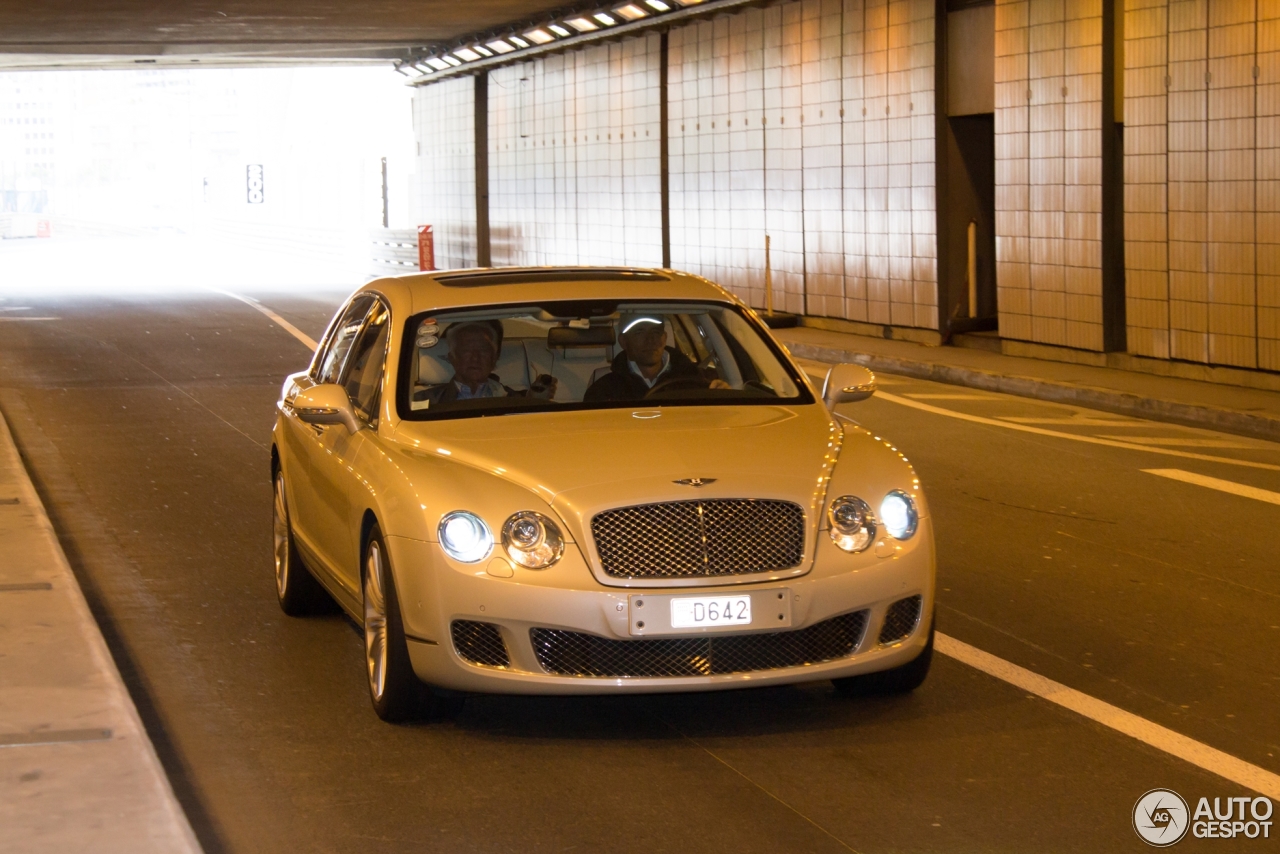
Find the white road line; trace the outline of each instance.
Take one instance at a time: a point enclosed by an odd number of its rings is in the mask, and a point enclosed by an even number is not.
[[[213,289],[218,293],[243,302],[266,316],[314,352],[318,348],[318,343],[279,315],[252,299],[232,292],[219,289]]]
[[[1280,776],[1114,706],[999,658],[939,632],[935,637],[935,647],[939,652],[1035,695],[1200,768],[1274,799],[1280,799]]]
[[[995,395],[967,394],[930,394],[908,393],[904,396],[919,400],[963,400],[988,401],[1003,400],[1003,397]],[[879,384],[879,377],[877,381]]]
[[[1098,434],[1100,438],[1121,440],[1137,444],[1178,447],[1196,447],[1230,449],[1265,449],[1258,445],[1227,440],[1162,437],[1137,437],[1117,435],[1111,436]]]
[[[0,318],[0,322],[20,322],[43,321],[54,321],[62,319],[56,316],[5,316]]]
[[[1123,441],[1118,441],[1089,436],[1072,434],[958,412],[901,397],[887,392],[877,391],[876,398],[947,417],[999,427],[1010,430],[1104,446],[1150,453],[1272,471],[1280,471],[1279,465],[1141,445]]]
[[[1280,493],[1177,469],[1142,469],[1143,472],[1216,490],[1269,503],[1280,505]]]

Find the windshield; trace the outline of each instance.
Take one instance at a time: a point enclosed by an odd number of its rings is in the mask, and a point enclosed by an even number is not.
[[[664,302],[573,301],[424,313],[411,318],[405,335],[397,402],[401,417],[413,420],[482,416],[529,412],[646,406],[740,405],[813,402],[812,396],[773,343],[735,306],[714,303]]]

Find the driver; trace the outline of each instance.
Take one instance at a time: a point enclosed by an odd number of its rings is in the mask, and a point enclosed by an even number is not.
[[[413,399],[417,402],[428,401],[432,406],[473,399],[530,396],[549,399],[555,395],[556,380],[548,376],[539,377],[540,387],[535,391],[513,389],[504,385],[494,371],[501,350],[502,328],[499,320],[454,323],[446,330],[445,337],[448,344],[447,360],[454,366],[454,375],[449,381],[432,385],[414,392]]]
[[[701,376],[696,365],[678,349],[668,347],[664,321],[661,316],[644,313],[623,313],[619,321],[619,339],[622,350],[613,360],[610,371],[592,384],[584,394],[583,402],[621,401],[642,399],[660,382],[673,379],[691,379],[718,388],[727,386],[722,380],[715,380],[708,383]]]

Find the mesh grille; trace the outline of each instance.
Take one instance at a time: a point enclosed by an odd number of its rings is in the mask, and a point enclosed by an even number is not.
[[[506,647],[497,626],[489,623],[457,620],[451,624],[451,633],[455,648],[460,657],[474,664],[497,667],[508,667],[510,662]]]
[[[813,664],[848,656],[857,648],[866,626],[867,612],[861,611],[835,617],[802,630],[752,635],[710,635],[694,638],[615,640],[583,633],[537,628],[531,630],[531,638],[537,658],[544,670],[555,674],[591,677],[685,677],[767,670]]]
[[[719,500],[674,502],[634,506],[601,512],[594,517],[590,526],[605,574],[621,578],[699,577],[759,573],[799,566],[804,554],[804,514],[800,506],[786,501],[749,499],[725,499]]]
[[[910,635],[915,628],[920,616],[922,600],[920,594],[896,601],[888,608],[879,637],[879,644],[889,644],[899,641]]]

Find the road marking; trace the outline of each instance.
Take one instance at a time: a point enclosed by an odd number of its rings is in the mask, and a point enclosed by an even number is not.
[[[1128,442],[1067,433],[965,413],[957,412],[884,392],[877,391],[875,397],[912,408],[952,418],[1050,437],[1066,439],[1079,442],[1136,451],[1273,471],[1280,471],[1279,465],[1141,445]]]
[[[1269,503],[1280,505],[1280,493],[1177,469],[1142,469],[1143,472],[1183,482],[1197,485]]]
[[[1076,426],[1138,427],[1148,427],[1148,423],[1143,421],[1108,418],[1087,417],[1029,417],[997,416],[1000,420],[1020,424],[1042,424]]]
[[[936,633],[934,646],[939,652],[981,671],[1184,761],[1274,799],[1280,799],[1280,776],[1162,726],[992,655],[942,633]]]
[[[1140,437],[1099,435],[1100,438],[1113,439],[1147,445],[1164,445],[1178,447],[1202,447],[1228,449],[1263,449],[1256,445],[1226,440],[1164,437]]]
[[[930,394],[908,393],[904,396],[919,400],[964,400],[989,401],[1004,400],[1003,396],[992,395],[970,394]]]
[[[213,289],[218,293],[243,302],[266,316],[314,352],[318,347],[318,343],[282,317],[251,298],[220,289]]]
[[[47,730],[28,733],[14,733],[0,734],[0,748],[60,744],[78,742],[110,740],[113,734],[110,728],[89,729]]]
[[[0,318],[0,322],[21,322],[44,321],[53,321],[60,320],[62,317],[54,316],[5,316]]]

